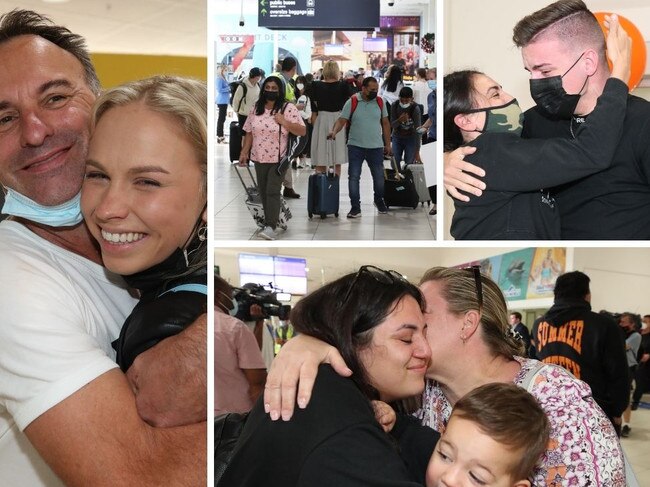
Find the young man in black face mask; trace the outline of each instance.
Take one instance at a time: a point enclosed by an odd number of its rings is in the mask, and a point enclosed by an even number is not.
[[[521,48],[524,66],[531,74],[531,93],[537,105],[525,113],[523,137],[529,138],[574,137],[577,130],[593,110],[609,75],[602,32],[595,17],[581,0],[562,0],[554,3],[522,19],[515,27],[513,39],[516,45]],[[562,239],[650,239],[650,128],[650,103],[634,96],[629,96],[623,132],[611,165],[608,169],[571,183],[555,188],[552,193],[560,213]],[[464,189],[458,180],[477,188],[485,187],[480,181],[469,176],[466,172],[481,173],[465,163],[460,156],[447,160],[451,164],[445,170],[445,183],[452,196],[458,195],[454,187]]]

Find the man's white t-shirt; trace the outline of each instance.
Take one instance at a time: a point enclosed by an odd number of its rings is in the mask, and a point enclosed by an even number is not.
[[[33,420],[105,372],[117,367],[111,342],[117,338],[122,324],[137,302],[129,293],[123,280],[97,264],[46,241],[18,223],[4,220],[0,225],[0,485],[51,486],[63,485],[36,452],[22,432]]]

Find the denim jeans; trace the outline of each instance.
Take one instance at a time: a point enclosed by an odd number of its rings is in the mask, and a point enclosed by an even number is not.
[[[392,149],[395,160],[400,170],[404,169],[400,161],[404,161],[404,164],[412,164],[414,161],[417,148],[417,135],[406,136],[394,135],[392,137]]]
[[[360,194],[359,183],[364,159],[368,164],[373,180],[374,199],[375,203],[382,200],[384,196],[383,147],[369,149],[348,145],[349,175],[348,185],[352,211],[360,211]]]

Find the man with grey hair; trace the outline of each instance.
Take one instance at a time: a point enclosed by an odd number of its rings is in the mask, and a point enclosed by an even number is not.
[[[526,111],[523,136],[529,138],[574,137],[577,130],[593,110],[610,74],[605,53],[605,41],[598,21],[582,0],[562,0],[554,3],[522,19],[514,28],[513,40],[521,50],[524,66],[531,76],[530,87],[536,106]],[[561,220],[561,238],[579,240],[585,239],[616,240],[650,239],[650,116],[650,103],[640,98],[629,95],[623,133],[610,167],[603,171],[553,189],[551,202],[557,202]],[[462,161],[462,153],[470,153],[461,148],[456,150],[446,162],[445,184],[452,196],[467,199],[455,189],[477,194],[476,189],[485,186],[467,173],[482,174],[482,169]]]
[[[175,412],[158,410],[162,402],[143,390],[153,387],[158,394],[167,394],[147,377],[154,371],[168,378],[170,372],[160,367],[166,362],[176,363],[206,347],[205,323],[198,323],[140,356],[130,373],[131,385],[116,365],[111,345],[135,302],[122,280],[102,267],[99,251],[81,219],[79,199],[88,147],[90,112],[100,86],[83,38],[31,11],[15,10],[0,17],[0,182],[7,192],[3,212],[12,216],[0,224],[0,475],[0,485],[51,486],[156,485],[206,485],[206,422],[180,427],[156,428],[145,422],[169,426],[183,422]],[[152,365],[160,353],[168,359]],[[171,388],[185,380],[174,376]],[[194,376],[197,367],[188,367]]]

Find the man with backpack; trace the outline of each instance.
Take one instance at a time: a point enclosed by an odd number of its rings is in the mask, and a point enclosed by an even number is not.
[[[259,96],[260,88],[259,84],[262,74],[260,68],[252,67],[248,76],[239,81],[231,83],[231,105],[233,109],[237,114],[239,127],[243,127],[250,110],[257,100]]]
[[[363,80],[361,92],[353,95],[344,105],[340,117],[335,123],[328,137],[333,139],[344,126],[349,125],[348,146],[349,174],[349,189],[351,204],[351,210],[347,215],[348,219],[361,217],[359,182],[364,159],[367,161],[373,179],[374,203],[379,213],[384,214],[388,212],[384,199],[384,176],[383,155],[392,155],[390,136],[390,125],[388,119],[388,113],[383,99],[377,96],[379,86],[377,80],[373,77],[368,77]]]
[[[401,161],[404,160],[405,165],[414,163],[416,153],[419,147],[417,129],[421,123],[421,112],[419,106],[413,102],[413,90],[409,87],[403,87],[399,93],[399,102],[391,104],[390,111],[390,119],[392,130],[392,149],[395,156],[396,163],[401,167]]]

